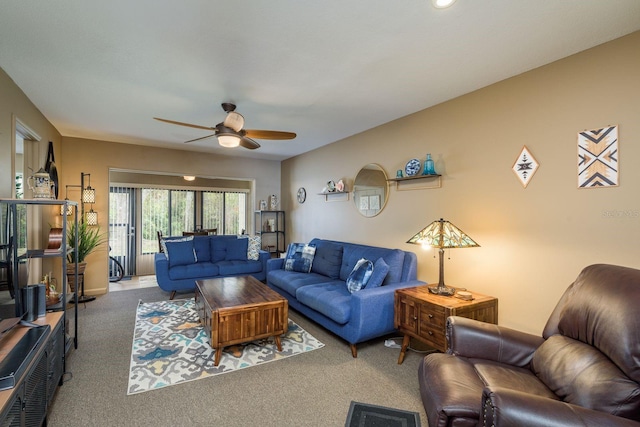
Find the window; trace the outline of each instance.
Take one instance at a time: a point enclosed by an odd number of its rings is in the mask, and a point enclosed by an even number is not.
[[[204,191],[176,190],[153,188],[143,188],[141,192],[142,208],[142,254],[156,253],[158,249],[157,238],[157,231],[161,232],[163,236],[179,236],[185,231],[191,231],[197,229],[217,229],[219,234],[239,234],[247,229],[247,193],[242,191]],[[197,211],[196,206],[200,207]]]
[[[207,229],[217,228],[219,234],[240,234],[246,230],[247,223],[246,219],[247,209],[247,194],[244,192],[212,192],[206,191],[202,193],[202,228]]]

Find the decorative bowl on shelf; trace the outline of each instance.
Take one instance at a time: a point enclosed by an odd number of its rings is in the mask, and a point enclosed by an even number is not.
[[[48,306],[56,304],[60,302],[60,295],[61,294],[49,292],[51,293],[46,297],[46,306]]]

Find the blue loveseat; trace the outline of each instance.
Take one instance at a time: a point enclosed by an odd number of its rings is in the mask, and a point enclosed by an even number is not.
[[[248,258],[250,238],[233,235],[209,235],[207,236],[192,236],[192,238],[174,237],[169,237],[162,239],[165,250],[155,254],[155,270],[157,282],[161,289],[171,293],[170,299],[173,299],[177,291],[195,291],[195,280],[221,277],[250,275],[261,281],[266,279],[266,263],[270,256],[268,252],[253,248],[257,260]]]
[[[395,330],[394,325],[394,297],[396,289],[421,285],[425,283],[417,280],[417,258],[415,254],[397,249],[391,249],[319,239],[314,239],[308,244],[316,247],[310,272],[289,271],[285,270],[285,258],[267,260],[267,285],[287,299],[291,307],[349,342],[353,357],[357,357],[356,344],[391,333]],[[382,257],[389,269],[380,286],[370,288],[367,284],[363,289],[352,293],[348,290],[346,281],[356,264],[362,257],[374,263]]]

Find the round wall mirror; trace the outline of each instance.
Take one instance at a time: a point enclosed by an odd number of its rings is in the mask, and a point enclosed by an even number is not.
[[[358,173],[354,181],[353,193],[354,195],[353,199],[357,210],[365,217],[373,217],[379,214],[384,207],[387,201],[389,191],[388,190],[387,176],[383,168],[376,164],[367,164]]]

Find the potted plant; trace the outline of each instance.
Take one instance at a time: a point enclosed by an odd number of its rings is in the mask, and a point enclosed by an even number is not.
[[[100,228],[96,226],[88,226],[85,222],[80,222],[77,227],[71,223],[68,234],[68,246],[74,249],[67,256],[67,276],[69,285],[72,291],[75,291],[75,264],[78,263],[78,274],[83,275],[86,267],[85,258],[95,250],[99,246],[106,241],[104,235],[100,232]],[[75,247],[76,239],[77,234],[78,248]]]

